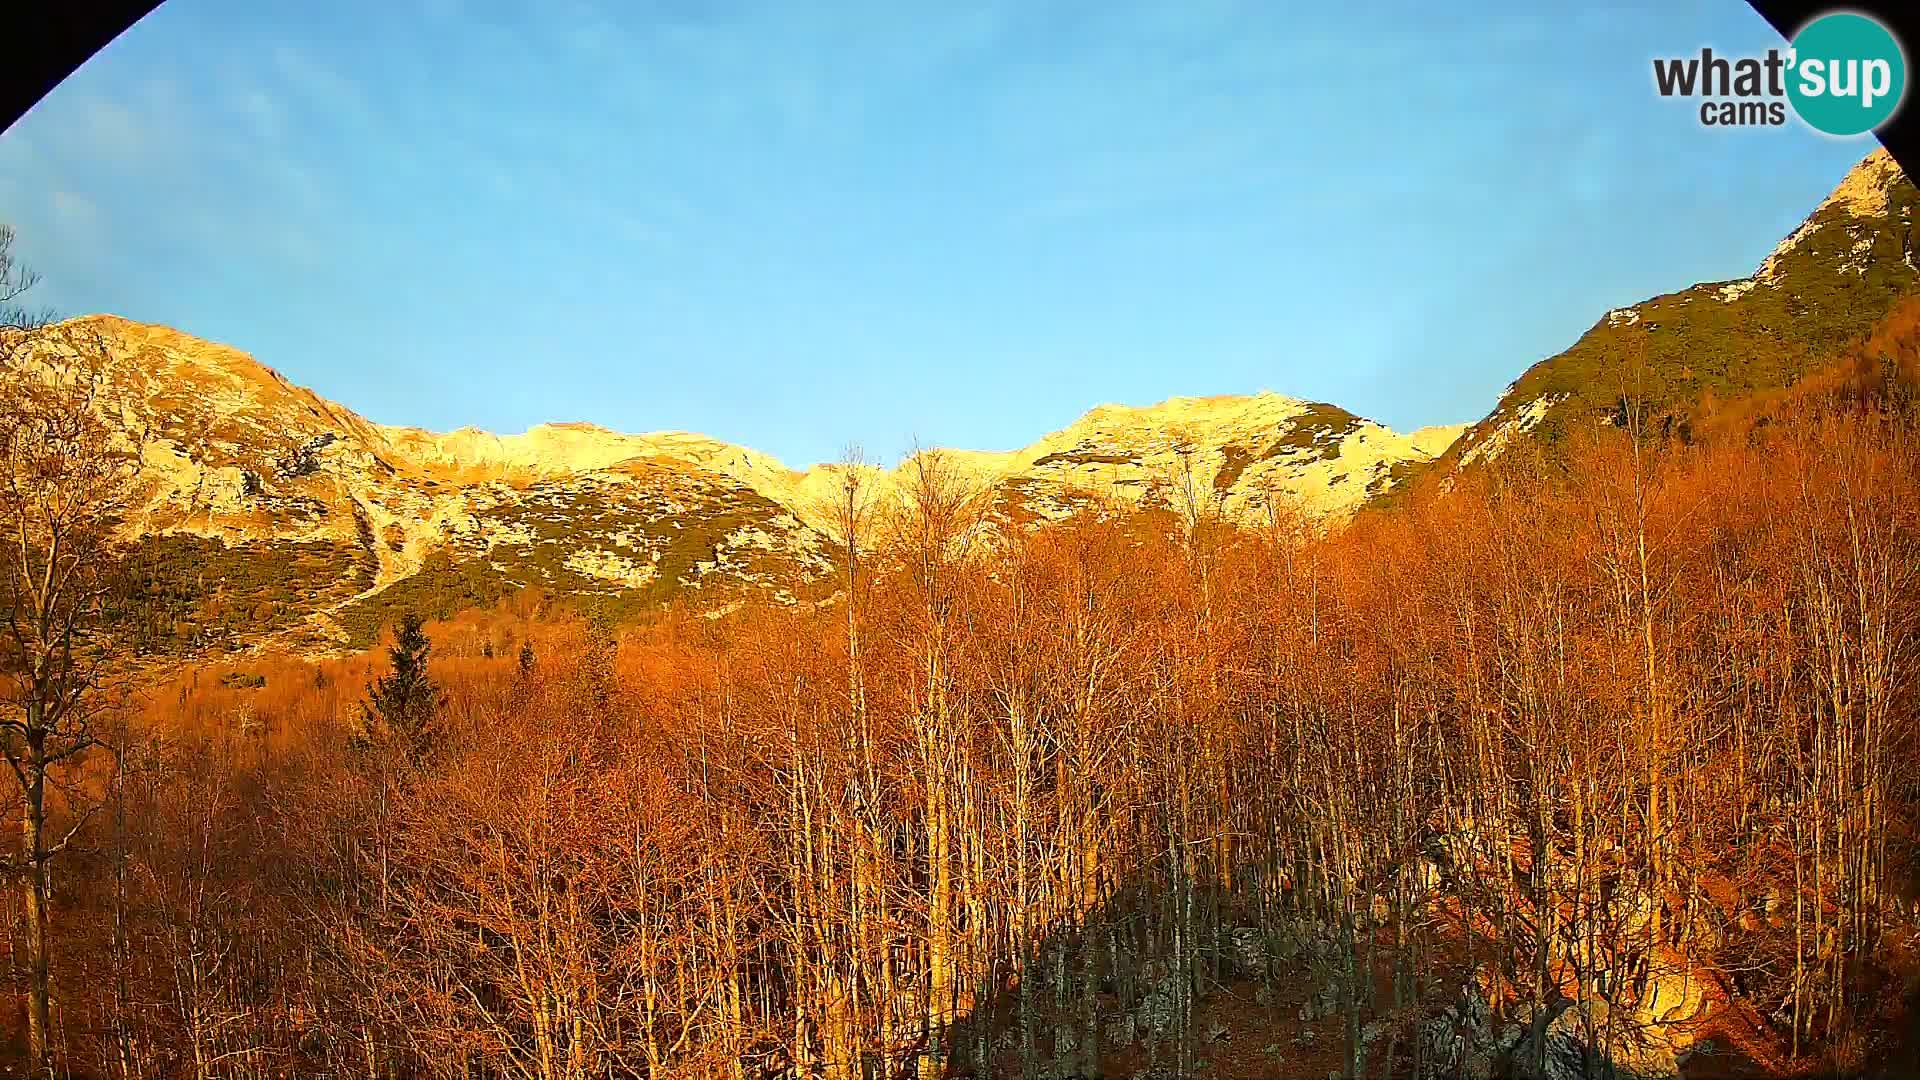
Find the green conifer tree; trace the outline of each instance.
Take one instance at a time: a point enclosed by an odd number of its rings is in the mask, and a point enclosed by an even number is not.
[[[369,735],[398,741],[412,758],[422,756],[430,750],[436,734],[436,715],[443,702],[442,696],[430,677],[428,666],[432,643],[424,633],[422,619],[410,611],[403,617],[389,651],[391,671],[377,681],[362,709],[364,725]]]

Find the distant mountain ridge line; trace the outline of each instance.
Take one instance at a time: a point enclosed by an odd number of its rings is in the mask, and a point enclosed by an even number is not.
[[[831,508],[847,474],[835,463],[795,471],[765,453],[685,431],[624,434],[580,421],[537,425],[507,436],[468,427],[444,433],[375,423],[229,346],[204,342],[171,328],[97,314],[75,321],[95,333],[106,352],[110,406],[123,430],[147,437],[143,473],[150,494],[128,525],[150,557],[156,641],[193,644],[293,633],[315,647],[365,640],[398,609],[481,603],[525,585],[620,608],[677,600],[717,607],[755,596],[791,603],[830,589],[837,546]],[[1086,510],[1173,505],[1181,489],[1227,519],[1255,522],[1277,501],[1319,518],[1341,518],[1393,485],[1407,463],[1428,461],[1453,441],[1458,426],[1401,434],[1335,406],[1266,393],[1172,398],[1149,406],[1103,405],[1016,451],[942,450],[954,471],[982,493],[991,528],[1027,528]],[[904,495],[906,464],[863,467],[876,504]]]
[[[105,312],[69,320],[102,328],[112,337],[131,333],[169,339],[179,346],[230,363],[238,360],[292,392],[311,397],[329,408],[352,416],[359,426],[379,433],[387,443],[429,462],[463,465],[549,466],[555,473],[593,471],[636,456],[658,456],[663,449],[725,448],[748,456],[763,468],[802,476],[816,469],[837,467],[840,463],[826,460],[798,469],[765,452],[689,430],[673,428],[628,433],[588,420],[543,421],[520,432],[497,432],[471,424],[440,432],[418,425],[384,423],[367,419],[345,404],[326,398],[313,388],[292,382],[285,374],[235,346],[200,339],[170,326],[141,322]],[[1107,402],[1088,407],[1075,421],[1019,448],[1001,451],[951,447],[928,447],[973,459],[1017,459],[1042,455],[1063,435],[1119,418],[1147,424],[1198,425],[1202,432],[1223,427],[1221,421],[1256,413],[1255,421],[1287,417],[1323,403],[1266,390],[1248,394],[1174,395],[1148,405]],[[1430,425],[1408,434],[1421,437],[1424,446],[1464,425]],[[602,450],[582,460],[574,456],[583,448]]]
[[[80,319],[106,346],[113,406],[126,429],[153,435],[144,470],[150,495],[130,525],[152,557],[155,605],[169,624],[153,631],[173,643],[256,639],[261,629],[320,645],[363,641],[403,608],[445,614],[529,585],[615,608],[679,601],[717,608],[757,596],[788,603],[831,594],[838,540],[832,507],[845,483],[845,468],[829,462],[798,471],[755,449],[680,430],[626,435],[586,421],[553,422],[504,436],[468,426],[443,433],[373,422],[229,346],[205,342],[174,329],[101,314]],[[1703,395],[1782,387],[1859,336],[1920,282],[1915,255],[1920,193],[1881,150],[1861,161],[1747,279],[1706,283],[1605,313],[1568,349],[1531,366],[1480,422],[1399,433],[1334,405],[1277,394],[1176,396],[1148,406],[1103,404],[1015,451],[943,450],[954,471],[984,493],[992,528],[1023,529],[1081,513],[1199,501],[1224,519],[1258,524],[1276,504],[1328,522],[1499,455],[1519,439],[1554,440],[1583,425],[1615,423],[1629,384],[1653,419],[1684,434],[1688,411]],[[896,467],[862,466],[876,502],[903,496],[910,458]],[[224,567],[210,584],[202,568]]]

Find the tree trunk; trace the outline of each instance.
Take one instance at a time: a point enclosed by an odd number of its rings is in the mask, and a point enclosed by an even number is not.
[[[37,705],[29,705],[26,797],[22,809],[23,853],[22,895],[25,921],[25,947],[29,979],[28,992],[27,1027],[29,1074],[50,1077],[52,1073],[48,1045],[50,1029],[50,986],[47,933],[50,884],[45,849],[45,780],[41,742],[45,733],[40,729]]]

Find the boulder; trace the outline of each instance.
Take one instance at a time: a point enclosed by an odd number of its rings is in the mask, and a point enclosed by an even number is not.
[[[1360,1031],[1359,1046],[1359,1059],[1363,1076],[1376,1071],[1374,1067],[1375,1058],[1388,1052],[1396,1041],[1390,1037],[1391,1024],[1383,1020],[1374,1020],[1366,1023]],[[1390,1071],[1392,1064],[1389,1060],[1385,1068]]]
[[[1586,1075],[1589,1043],[1604,1043],[1594,1051],[1596,1075],[1616,1080],[1670,1080],[1681,1075],[1681,1063],[1695,1051],[1699,1022],[1710,1012],[1709,979],[1704,971],[1666,956],[1650,973],[1644,987],[1630,1004],[1615,1005],[1596,995],[1578,1004],[1563,1004],[1548,1026],[1546,1036],[1547,1080],[1578,1080]],[[1531,1061],[1531,1039],[1523,1039],[1513,1052],[1517,1063]]]
[[[1221,952],[1228,967],[1233,973],[1245,978],[1257,978],[1265,973],[1269,958],[1267,935],[1256,927],[1234,927],[1222,931]]]
[[[1415,1037],[1420,1043],[1420,1056],[1424,1064],[1424,1077],[1434,1080],[1464,1076],[1486,1079],[1495,1073],[1497,1063],[1508,1057],[1524,1035],[1521,1025],[1511,1024],[1496,1033],[1488,1004],[1473,988],[1469,985],[1446,1011],[1420,1022]]]
[[[1131,1014],[1138,1037],[1159,1038],[1171,1034],[1179,1021],[1178,986],[1171,980],[1163,980],[1149,991],[1135,1007]]]

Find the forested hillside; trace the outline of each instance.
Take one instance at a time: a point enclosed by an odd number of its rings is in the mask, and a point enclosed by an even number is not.
[[[147,687],[118,780],[59,876],[58,1031],[76,1076],[1004,1076],[1775,1076],[1909,1066],[1899,1036],[1914,1004],[1916,601],[1920,601],[1920,302],[1909,301],[1838,362],[1784,391],[1720,410],[1683,442],[1638,422],[1585,431],[1551,455],[1517,446],[1452,486],[1330,534],[1281,509],[1257,526],[1224,519],[1202,498],[1143,513],[1111,504],[1015,535],[980,529],[983,490],[938,453],[921,456],[893,499],[846,487],[835,603],[809,608],[748,605],[716,619],[671,611],[621,632],[525,594],[359,656],[186,668]]]

